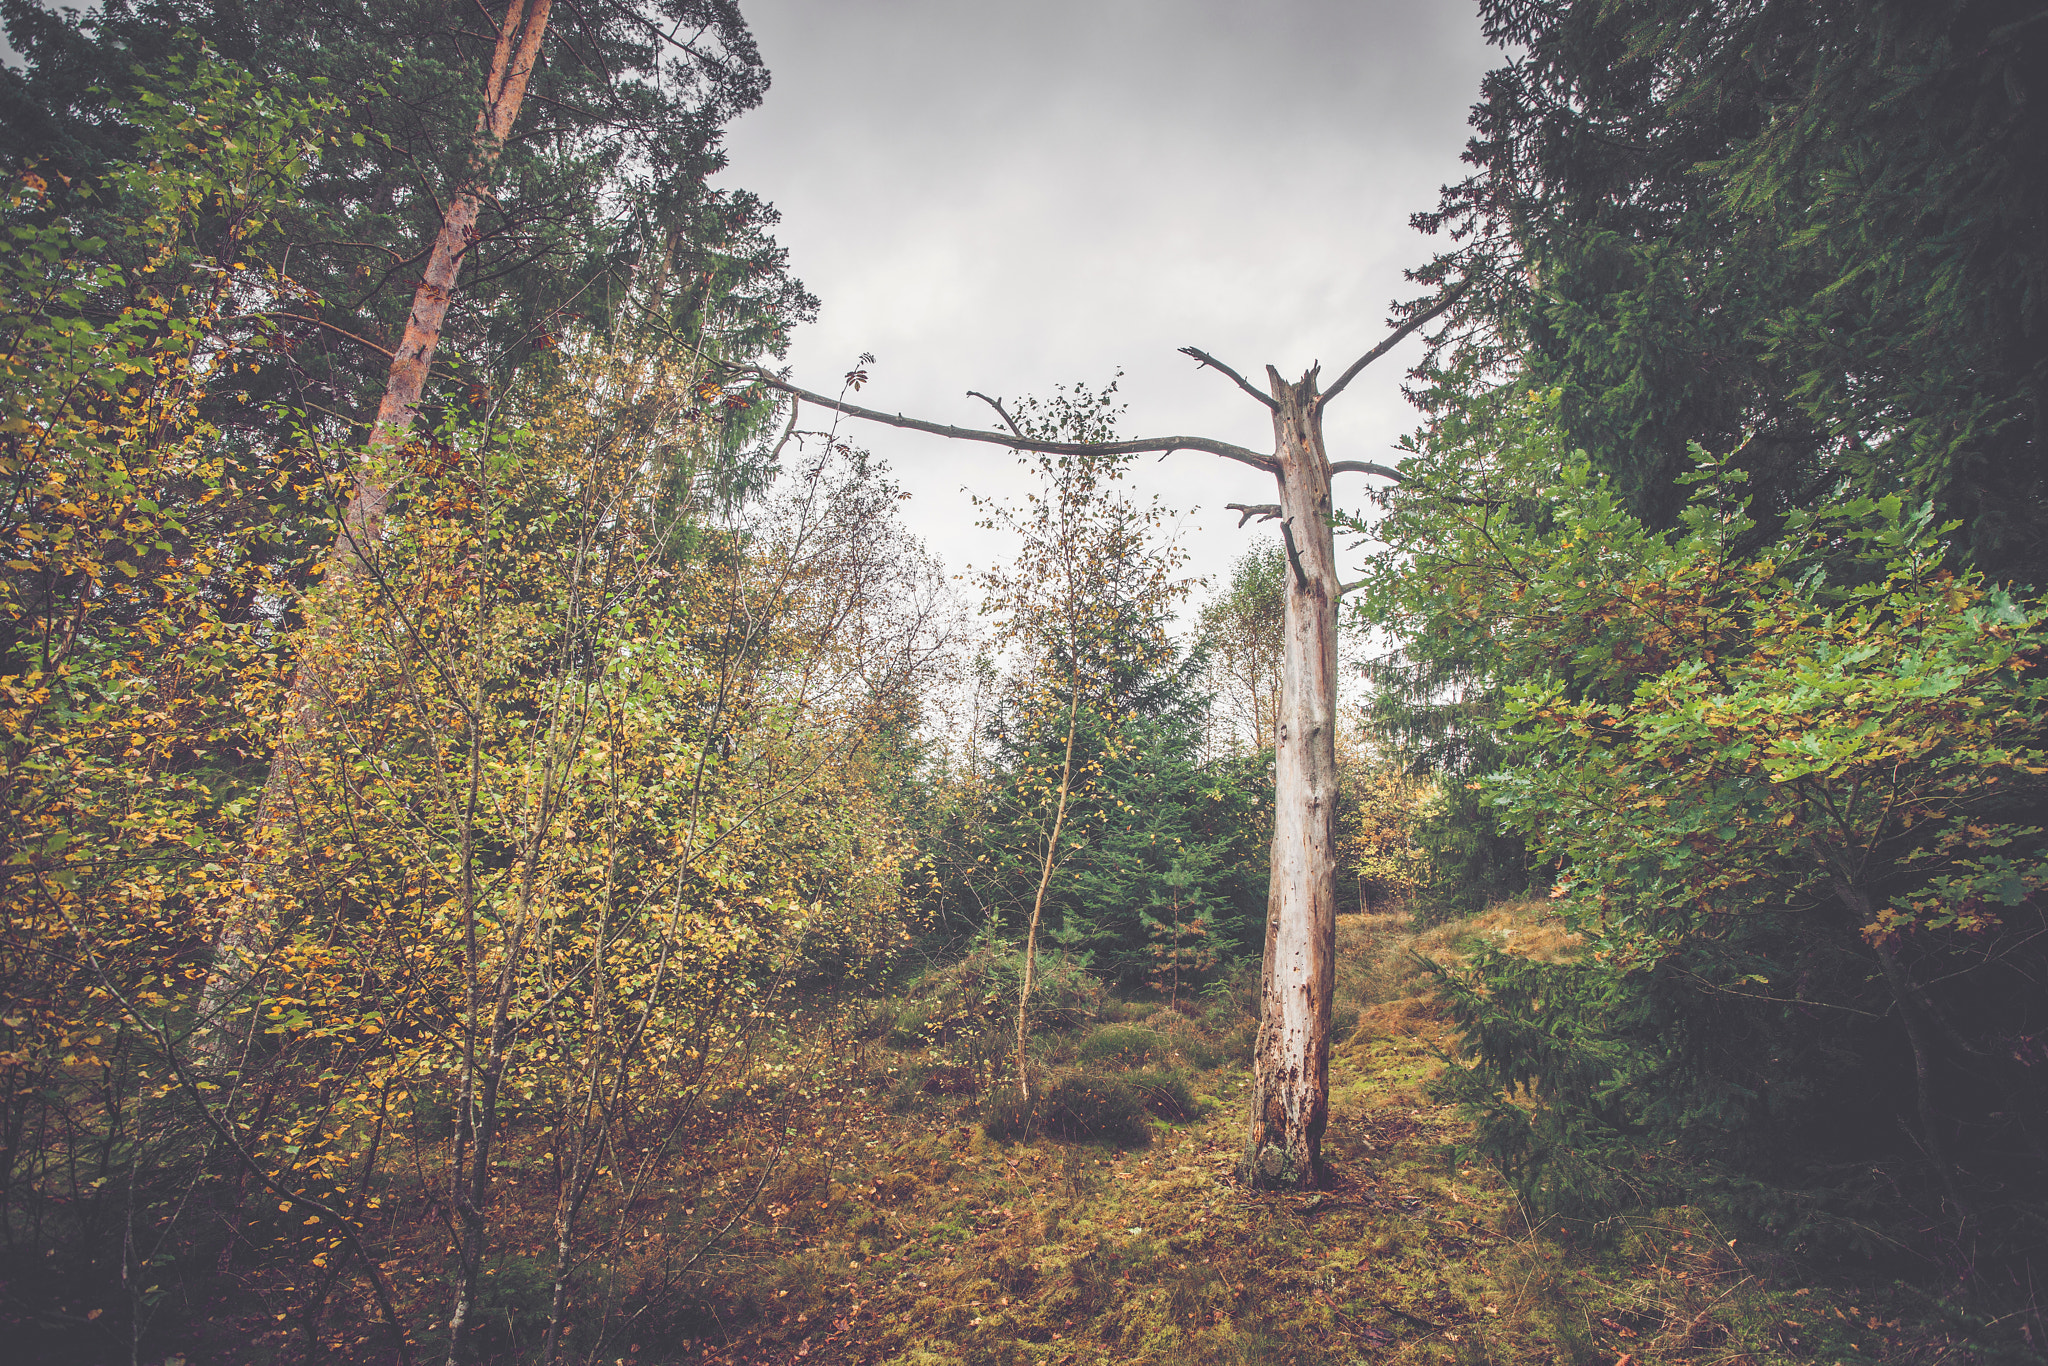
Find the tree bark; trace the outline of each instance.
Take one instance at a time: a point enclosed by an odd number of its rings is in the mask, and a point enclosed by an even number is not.
[[[454,195],[423,272],[338,532],[307,611],[307,627],[283,713],[283,725],[244,851],[241,890],[217,936],[212,964],[199,1003],[195,1044],[202,1059],[215,1069],[228,1065],[235,1040],[225,1019],[256,972],[273,936],[272,907],[278,901],[279,862],[289,845],[304,787],[348,657],[337,623],[376,579],[374,556],[444,321],[456,291],[466,250],[480,238],[476,226],[490,177],[516,120],[549,18],[552,0],[510,0],[501,23],[464,181]]]
[[[1281,527],[1287,555],[1284,654],[1275,751],[1276,800],[1262,984],[1261,1024],[1255,1054],[1251,1117],[1243,1175],[1254,1184],[1312,1189],[1324,1179],[1320,1147],[1328,1116],[1328,1071],[1335,955],[1337,605],[1341,592],[1331,527],[1331,471],[1323,441],[1316,369],[1291,384],[1268,366],[1274,413]]]

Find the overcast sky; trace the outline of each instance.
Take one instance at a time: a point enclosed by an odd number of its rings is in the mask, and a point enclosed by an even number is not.
[[[1203,434],[1270,451],[1268,414],[1215,372],[1201,372],[1175,348],[1198,345],[1260,382],[1267,362],[1291,377],[1320,360],[1326,382],[1384,335],[1389,301],[1416,293],[1400,276],[1433,249],[1406,221],[1460,173],[1466,114],[1494,61],[1467,0],[1010,0],[747,0],[743,7],[775,81],[763,105],[732,127],[724,183],[753,190],[779,207],[792,269],[823,302],[819,322],[797,331],[789,355],[796,383],[831,393],[862,351],[878,357],[860,403],[954,424],[987,426],[992,415],[967,389],[1012,399],[1066,382],[1103,383],[1122,367],[1126,435]],[[1016,496],[1027,480],[1009,452],[859,423],[857,437],[895,469],[912,527],[956,574],[1006,557],[1005,543],[977,529],[966,491]],[[1272,528],[1238,530],[1224,503],[1272,501],[1270,480],[1212,456],[1141,457],[1140,486],[1178,510],[1194,571],[1226,579],[1232,558]],[[1417,419],[1399,393],[1413,341],[1369,369],[1331,409],[1326,427],[1332,458],[1379,458]],[[1356,504],[1364,476],[1339,476],[1338,502]]]

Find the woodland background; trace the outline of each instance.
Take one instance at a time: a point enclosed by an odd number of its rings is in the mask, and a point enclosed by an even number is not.
[[[660,1321],[674,1344],[710,1339],[724,1256],[774,1201],[807,1086],[852,1041],[936,1050],[900,1093],[1009,1138],[1116,1139],[1115,1123],[1195,1111],[1188,1075],[1109,1072],[1076,1036],[1139,1000],[1187,1021],[1219,1067],[1248,1043],[1228,1019],[1263,936],[1282,554],[1259,549],[1204,592],[1114,457],[1038,458],[1034,495],[983,509],[1019,549],[1010,563],[956,586],[900,525],[901,491],[845,429],[810,430],[747,380],[814,311],[754,197],[711,187],[723,126],[767,91],[742,15],[726,0],[564,6],[501,155],[370,575],[323,594],[323,565],[448,188],[468,174],[493,18],[422,0],[110,4],[87,18],[3,0],[21,69],[0,74],[8,247],[0,263],[0,824],[0,1253],[9,1325],[52,1359],[164,1359],[232,1323],[260,1357],[599,1359]],[[1638,1211],[1703,1207],[1818,1267],[1869,1265],[1924,1286],[1978,1356],[2038,1358],[2048,1119],[2042,644],[2048,364],[2048,14],[2021,2],[1488,3],[1480,13],[1507,56],[1477,94],[1467,172],[1421,215],[1411,315],[1456,294],[1408,385],[1420,415],[1397,482],[1349,510],[1365,577],[1349,610],[1364,703],[1345,718],[1344,897],[1441,925],[1533,891],[1566,951],[1541,957],[1483,938],[1432,958],[1429,994],[1450,1030],[1437,1087],[1532,1222],[1595,1230]],[[334,652],[281,843],[250,843],[306,642]],[[1036,1037],[1050,1109],[1011,1105],[1022,930],[1048,865]],[[1013,407],[1025,433],[1080,442],[1116,432],[1116,382],[1106,376]],[[209,991],[218,935],[236,916],[263,929],[249,979]]]

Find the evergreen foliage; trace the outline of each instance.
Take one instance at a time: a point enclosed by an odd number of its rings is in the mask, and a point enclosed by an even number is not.
[[[1011,568],[987,576],[985,610],[999,616],[1013,650],[1011,671],[1000,682],[985,725],[986,770],[933,812],[927,904],[961,930],[981,918],[1019,929],[1032,910],[1056,816],[1062,833],[1045,886],[1044,919],[1058,951],[1128,985],[1156,977],[1170,996],[1196,985],[1231,952],[1252,945],[1264,921],[1263,844],[1269,826],[1271,775],[1257,756],[1202,758],[1209,697],[1203,687],[1204,659],[1176,647],[1168,635],[1169,611],[1187,589],[1175,576],[1180,557],[1152,540],[1162,512],[1133,502],[1119,488],[1129,457],[1038,457],[1040,487],[1021,510],[992,508],[989,525],[1020,531],[1024,548]],[[1014,418],[1023,435],[1100,441],[1114,432],[1114,383],[1099,392],[1079,387],[1018,405]]]
[[[1689,441],[1738,455],[1750,475],[1762,536],[1788,511],[1859,490],[1927,498],[1963,525],[1962,547],[1994,577],[2040,583],[2048,572],[2042,444],[2048,429],[2048,107],[2039,96],[2048,61],[2048,28],[2026,0],[1768,0],[1736,5],[1670,0],[1567,4],[1488,0],[1480,8],[1487,36],[1517,54],[1486,78],[1466,158],[1477,169],[1417,223],[1456,239],[1417,279],[1470,285],[1439,341],[1454,359],[1438,383],[1510,365],[1540,389],[1558,388],[1562,430],[1649,525],[1674,525]]]
[[[1553,514],[1543,491],[1561,465],[1554,397],[1509,384],[1445,406],[1425,431],[1403,439],[1403,484],[1384,497],[1385,513],[1375,520],[1349,519],[1350,529],[1379,538],[1387,549],[1370,563],[1352,609],[1351,628],[1380,650],[1361,665],[1371,690],[1364,709],[1367,731],[1414,774],[1434,779],[1435,792],[1418,814],[1413,835],[1427,866],[1417,909],[1432,921],[1472,914],[1489,901],[1516,896],[1527,888],[1531,875],[1526,845],[1481,802],[1475,780],[1502,763],[1501,688],[1508,675],[1494,620],[1465,594],[1463,574],[1494,551],[1550,524]]]
[[[1843,1166],[1862,1162],[1918,1199],[1972,1212],[2005,1255],[2028,1256],[2041,1207],[2042,1085],[2030,1042],[2043,1027],[2038,994],[2048,849],[2037,821],[2048,757],[2040,745],[2048,687],[2035,679],[2048,613],[1944,567],[1944,525],[1893,497],[1795,516],[1762,556],[1746,553],[1755,531],[1740,470],[1701,456],[1693,497],[1674,533],[1645,528],[1581,462],[1566,464],[1553,491],[1554,527],[1473,558],[1447,587],[1502,641],[1507,763],[1478,782],[1487,802],[1561,870],[1553,904],[1586,949],[1577,961],[1545,965],[1481,950],[1464,972],[1444,975],[1473,1058],[1447,1086],[1482,1115],[1484,1136],[1533,1199],[1553,1209],[1611,1208],[1719,1171],[1745,1186],[1754,1212],[1801,1238],[1833,1226],[1876,1190]]]
[[[129,111],[161,81],[237,68],[298,99],[324,98],[346,109],[311,147],[303,191],[275,204],[273,228],[291,276],[241,298],[239,326],[275,335],[281,357],[247,382],[250,401],[216,405],[222,428],[270,433],[276,408],[356,424],[371,416],[445,204],[468,173],[495,15],[429,0],[116,0],[84,11],[3,0],[0,19],[24,66],[0,68],[0,162],[38,175],[51,189],[50,207],[108,238],[118,264],[130,265],[90,191],[111,166],[134,160],[142,127]],[[450,384],[430,401],[429,418],[488,404],[522,364],[547,357],[569,335],[600,333],[625,316],[703,354],[744,361],[781,352],[789,328],[815,311],[769,234],[777,214],[748,192],[712,189],[724,125],[762,99],[769,77],[733,0],[652,0],[558,8],[530,85],[529,106],[499,155],[490,194],[438,352]]]

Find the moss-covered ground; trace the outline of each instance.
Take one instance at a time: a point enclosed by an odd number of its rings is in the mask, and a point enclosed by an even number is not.
[[[1201,1111],[1194,1119],[1151,1119],[1119,1145],[1047,1137],[1000,1142],[984,1129],[992,1101],[978,1082],[996,1048],[929,1005],[908,1000],[839,1034],[783,1123],[780,1152],[756,1199],[624,1336],[622,1361],[866,1363],[1319,1363],[1328,1362],[1557,1363],[1561,1366],[1943,1360],[1956,1348],[1877,1282],[1825,1282],[1690,1207],[1656,1211],[1590,1228],[1531,1227],[1508,1189],[1472,1154],[1457,1114],[1430,1102],[1425,1086],[1451,1041],[1410,951],[1451,954],[1476,935],[1496,935],[1520,951],[1554,955],[1570,944],[1512,907],[1417,938],[1397,916],[1345,918],[1327,1151],[1334,1182],[1317,1195],[1257,1193],[1235,1183],[1251,1027],[1242,997],[1175,1009],[1105,1000],[1070,1015],[1041,1042],[1047,1068],[1142,1069],[1184,1077]],[[764,1152],[734,1156],[734,1173],[760,1172]]]

